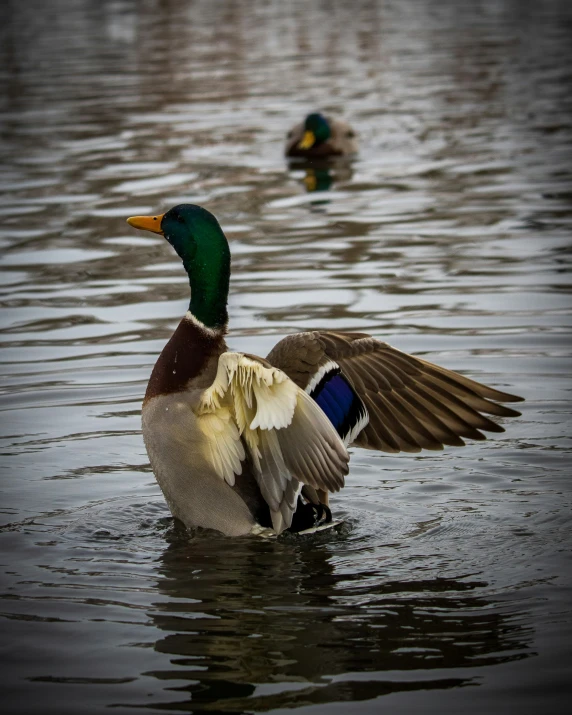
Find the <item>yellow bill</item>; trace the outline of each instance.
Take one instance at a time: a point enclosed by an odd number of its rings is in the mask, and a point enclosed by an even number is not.
[[[306,130],[304,133],[302,140],[298,144],[298,149],[309,149],[314,145],[316,141],[316,137],[312,131]]]
[[[139,229],[146,230],[163,235],[163,231],[161,229],[161,224],[164,214],[153,216],[137,216],[128,218],[127,221],[132,227]]]

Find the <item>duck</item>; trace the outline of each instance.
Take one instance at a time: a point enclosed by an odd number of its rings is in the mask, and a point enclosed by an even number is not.
[[[441,450],[446,446],[464,446],[465,439],[485,440],[483,432],[504,433],[504,428],[489,417],[515,417],[521,413],[501,403],[521,401],[520,397],[487,386],[455,372],[399,350],[365,333],[318,329],[289,335],[280,340],[265,358],[228,349],[226,342],[231,259],[229,244],[216,217],[203,207],[182,203],[159,215],[127,218],[130,226],[162,235],[178,254],[188,275],[191,293],[188,309],[159,356],[150,375],[142,406],[142,433],[150,464],[172,514],[188,528],[211,529],[233,537],[260,534],[277,536],[286,531],[300,533],[334,524],[328,496],[343,488],[348,469],[350,445],[390,453]]]
[[[294,126],[287,134],[285,150],[286,157],[312,159],[340,156],[351,156],[357,153],[358,146],[355,132],[351,126],[343,121],[324,116],[322,113],[316,112],[307,115],[304,121]]]

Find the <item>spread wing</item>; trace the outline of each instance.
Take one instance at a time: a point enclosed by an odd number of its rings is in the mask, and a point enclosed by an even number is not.
[[[504,428],[488,418],[487,414],[502,417],[516,416],[520,413],[498,403],[520,401],[522,398],[494,389],[456,373],[400,351],[365,334],[314,331],[287,336],[275,346],[266,358],[270,363],[284,371],[297,385],[309,393],[319,404],[334,424],[344,416],[348,441],[359,446],[390,452],[418,452],[422,449],[440,450],[445,445],[464,446],[463,438],[486,439],[481,431],[504,432]]]
[[[198,410],[198,420],[210,460],[219,476],[233,485],[248,451],[254,470],[254,474],[264,499],[269,505],[274,529],[279,533],[290,526],[300,490],[303,484],[322,490],[337,491],[343,486],[349,457],[343,444],[333,426],[311,397],[288,378],[285,373],[259,358],[239,353],[225,352],[219,358],[217,374],[213,384],[202,394]]]

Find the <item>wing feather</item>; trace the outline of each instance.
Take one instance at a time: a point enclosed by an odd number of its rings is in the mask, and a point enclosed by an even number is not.
[[[245,451],[236,425],[227,407],[220,407],[214,412],[201,415],[197,421],[204,437],[203,441],[207,454],[217,473],[232,487],[235,482],[235,475],[242,474],[242,463],[245,458]]]
[[[519,416],[520,412],[498,403],[522,401],[520,397],[492,388],[454,372],[400,351],[365,334],[324,331],[315,331],[286,337],[276,345],[267,357],[268,362],[292,377],[305,390],[328,362],[335,362],[369,411],[369,421],[355,437],[354,444],[390,452],[417,452],[423,449],[442,449],[444,445],[464,446],[464,438],[479,440],[486,439],[481,431],[502,432],[504,428],[486,416],[505,417]]]
[[[253,466],[254,475],[264,499],[270,507],[273,528],[279,533],[290,526],[302,484],[309,484],[317,489],[338,491],[343,485],[349,459],[346,448],[328,419],[316,403],[282,371],[259,359],[239,353],[226,352],[220,356],[215,382],[203,392],[198,409],[198,419],[206,439],[209,458],[217,474],[232,485],[248,452]]]

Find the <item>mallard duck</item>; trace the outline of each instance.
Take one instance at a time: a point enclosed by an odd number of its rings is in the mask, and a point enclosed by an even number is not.
[[[303,122],[293,127],[287,135],[285,153],[286,157],[315,158],[321,158],[337,156],[351,156],[357,152],[357,142],[354,131],[349,124],[342,121],[326,117],[320,113],[310,113]]]
[[[484,440],[482,431],[503,432],[503,428],[484,414],[507,417],[520,414],[498,403],[520,399],[398,350],[366,334],[315,330],[287,336],[276,344],[266,358],[228,350],[225,340],[230,270],[229,244],[215,216],[197,205],[181,204],[160,215],[128,218],[129,225],[163,235],[181,258],[192,288],[189,308],[157,360],[149,380],[142,408],[142,431],[150,462],[173,515],[189,527],[207,527],[231,536],[268,532],[303,531],[331,520],[327,494],[341,490],[348,470],[349,444],[389,452],[418,452],[422,449],[439,450],[445,445],[463,446],[463,438]]]

